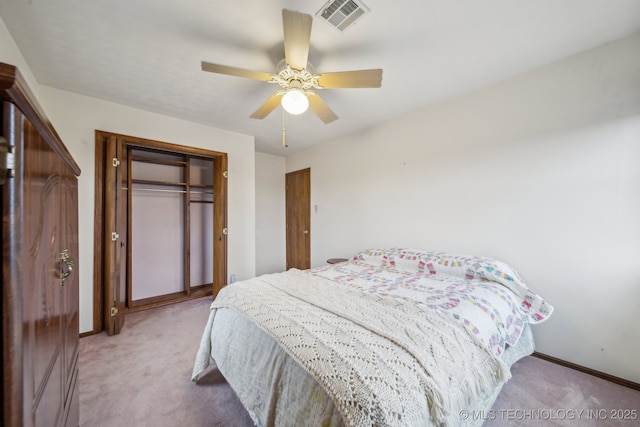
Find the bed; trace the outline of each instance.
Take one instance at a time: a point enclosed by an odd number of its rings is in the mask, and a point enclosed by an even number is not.
[[[552,314],[553,307],[529,288],[515,270],[506,263],[490,258],[396,248],[364,251],[345,262],[302,271],[293,269],[282,273],[265,275],[225,287],[214,300],[196,357],[192,378],[195,382],[207,369],[217,368],[231,385],[257,426],[481,425],[502,386],[510,377],[510,366],[520,358],[533,352],[534,345],[530,325],[542,322]]]

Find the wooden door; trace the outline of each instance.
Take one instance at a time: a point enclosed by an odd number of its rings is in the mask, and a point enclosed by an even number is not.
[[[228,163],[227,154],[214,157],[214,221],[213,225],[214,241],[213,259],[214,271],[214,279],[212,289],[214,299],[221,289],[227,285],[227,233],[228,229],[227,214],[227,191]]]
[[[310,244],[311,240],[310,227],[310,168],[292,172],[286,174],[286,268],[309,269],[311,265]]]
[[[105,329],[109,335],[119,334],[124,325],[127,289],[126,284],[127,275],[126,270],[127,262],[126,251],[128,224],[127,216],[128,196],[123,187],[123,177],[126,173],[127,164],[126,147],[122,141],[113,136],[106,140],[105,194],[104,249],[105,253],[104,280],[104,319]]]

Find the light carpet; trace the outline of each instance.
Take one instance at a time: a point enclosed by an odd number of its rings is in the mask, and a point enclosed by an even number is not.
[[[204,427],[215,426],[236,427],[253,426],[251,420],[231,388],[216,370],[211,370],[196,385],[189,380],[203,329],[209,314],[210,297],[190,301],[131,314],[126,317],[126,323],[121,335],[110,337],[103,333],[80,339],[79,359],[80,425],[96,427],[145,426],[163,427],[182,426]],[[490,411],[462,415],[483,419],[486,427],[511,426],[613,426],[640,425],[640,392],[567,368],[533,357],[526,357],[512,367],[513,378],[505,385],[494,406]]]

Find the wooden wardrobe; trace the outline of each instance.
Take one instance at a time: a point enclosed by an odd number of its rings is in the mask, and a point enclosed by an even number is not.
[[[2,425],[7,426],[79,426],[78,386],[78,275],[77,268],[78,246],[78,191],[77,180],[80,170],[26,85],[25,81],[15,67],[0,63],[0,149],[2,229],[1,235],[3,252],[2,271]]]

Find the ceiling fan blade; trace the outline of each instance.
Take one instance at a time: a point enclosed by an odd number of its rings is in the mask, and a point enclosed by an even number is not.
[[[308,95],[309,106],[314,113],[326,124],[330,123],[338,119],[338,117],[328,106],[322,99],[318,94]]]
[[[382,69],[371,69],[369,70],[363,70],[327,73],[319,74],[318,83],[322,88],[330,89],[335,88],[377,88],[381,87],[382,75]]]
[[[268,73],[248,70],[240,68],[210,63],[203,61],[201,62],[202,70],[215,73],[228,75],[241,77],[268,82],[272,80],[272,75]]]
[[[285,55],[286,63],[292,68],[299,70],[306,69],[310,44],[310,39],[312,23],[312,16],[289,10],[283,8],[283,24]]]
[[[276,108],[281,104],[282,93],[278,92],[266,100],[250,117],[256,119],[264,119],[268,115]]]

